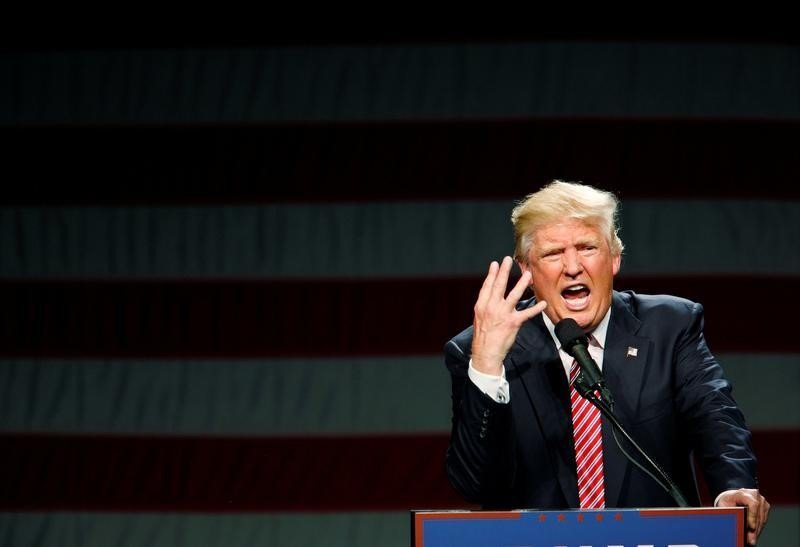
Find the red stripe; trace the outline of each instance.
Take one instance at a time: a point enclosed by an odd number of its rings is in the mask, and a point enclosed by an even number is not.
[[[800,460],[800,430],[795,429],[777,430],[753,431],[753,446],[758,458],[758,477],[761,490],[770,503],[788,505],[800,505],[800,470],[797,465]]]
[[[407,510],[414,507],[470,507],[458,498],[445,479],[443,460],[448,436],[436,435],[323,438],[183,438],[2,435],[0,441],[0,509],[7,510],[236,511],[282,511]],[[800,430],[755,431],[754,442],[759,458],[761,489],[772,505],[800,505],[798,462],[800,458]]]
[[[444,457],[447,441],[445,436],[267,439],[227,438],[168,438],[5,435],[0,438],[0,485],[0,509],[42,509],[232,511],[265,510],[311,511],[378,510],[407,509],[413,507],[465,507],[444,478]]]
[[[0,356],[232,357],[271,356],[400,355],[439,353],[446,341],[472,322],[472,307],[482,280],[472,279],[300,281],[119,281],[0,281]],[[707,335],[712,351],[791,352],[798,350],[793,337],[774,337],[773,325],[794,323],[793,310],[800,309],[800,292],[784,290],[778,299],[772,291],[775,286],[791,287],[797,283],[797,278],[724,277],[672,278],[623,278],[616,285],[635,288],[641,292],[678,294],[702,302],[706,307]],[[759,303],[759,315],[770,321],[743,320],[742,298]]]
[[[760,491],[772,505],[800,505],[800,471],[797,464],[800,460],[800,430],[796,429],[753,430],[753,447],[758,459],[758,478]],[[709,493],[707,485],[702,475],[698,475],[701,498],[704,504],[709,505],[713,504],[714,499]]]
[[[399,199],[520,198],[553,178],[583,181],[617,191],[625,200],[634,197],[800,197],[800,166],[794,144],[800,140],[800,123],[789,121],[660,120],[582,119],[417,123],[309,124],[245,126],[145,127],[0,127],[0,146],[4,151],[4,203],[48,204],[251,203],[255,202]]]

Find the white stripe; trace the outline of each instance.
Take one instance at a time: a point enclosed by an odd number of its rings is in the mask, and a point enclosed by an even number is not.
[[[7,513],[0,513],[0,526],[5,544],[41,547],[57,545],[61,547],[106,547],[116,545],[146,545],[152,547],[210,547],[220,545],[261,545],[273,547],[292,547],[298,545],[320,545],[319,538],[324,538],[326,547],[347,547],[362,545],[389,547],[406,547],[410,544],[409,531],[409,516],[408,512],[307,514],[303,513],[261,514],[125,513],[100,512],[96,513],[55,512],[51,513]],[[800,506],[773,506],[759,544],[780,546],[800,544]]]
[[[603,468],[602,464],[594,468],[594,461],[592,465],[593,466],[589,466],[589,470],[594,469],[589,476],[580,477],[579,482],[583,484],[580,490],[581,494],[589,487],[594,484],[595,480],[599,474],[603,472]]]
[[[450,378],[440,356],[398,358],[289,359],[216,361],[212,360],[59,360],[9,359],[0,361],[0,431],[91,432],[226,435],[291,435],[298,434],[442,432],[450,430]]]
[[[800,81],[795,77],[799,63],[797,47],[782,44],[537,41],[527,43],[402,44],[395,45],[193,49],[9,52],[0,57],[0,80],[15,83],[13,90],[0,94],[0,123],[172,123],[203,122],[362,121],[418,119],[450,120],[547,116],[772,118],[791,119],[800,116],[796,99],[800,94]],[[63,93],[62,81],[81,93]]]
[[[575,419],[580,422],[586,419],[591,419],[594,415],[594,411],[595,407],[586,399],[581,398],[576,401],[573,407],[575,414]]]
[[[597,438],[592,438],[590,443],[588,443],[577,451],[576,458],[581,460],[581,465],[579,465],[579,471],[587,467],[586,459],[592,458],[592,465],[598,454],[602,454],[602,450],[600,449],[601,439]]]
[[[588,453],[586,459],[585,457],[578,467],[578,476],[582,475],[585,471],[592,468],[597,465],[598,461],[602,456],[602,451],[600,451],[595,454]],[[600,467],[602,470],[602,461]],[[591,457],[591,459],[587,458]]]
[[[578,475],[583,482],[585,479],[585,475],[591,471],[599,466],[600,469],[602,469],[602,461],[598,462],[598,457],[602,457],[602,452],[596,454],[594,453],[589,453],[584,456],[583,459],[577,468]]]
[[[587,505],[593,505],[599,498],[604,496],[603,481],[599,481],[595,483],[590,482],[585,486],[591,485],[591,490],[587,491],[581,491],[579,494],[579,499],[585,500]]]
[[[260,278],[413,277],[483,275],[489,261],[510,253],[513,246],[508,219],[511,203],[504,200],[309,205],[305,204],[211,207],[137,207],[105,208],[90,207],[0,208],[0,277]],[[621,274],[800,274],[800,222],[800,202],[714,200],[710,201],[668,201],[626,200],[621,211],[621,235],[626,247]]]
[[[573,422],[573,428],[575,431],[579,431],[583,429],[584,424],[593,418],[588,405],[584,405],[578,409],[574,417]]]
[[[0,359],[0,431],[85,432],[264,435],[390,432],[449,432],[450,422],[450,380],[441,355],[379,358],[209,360],[118,359],[110,360]],[[734,394],[751,428],[800,428],[800,406],[795,395],[800,387],[800,354],[724,354],[717,356],[734,384]],[[47,405],[37,405],[33,401],[48,401]],[[413,393],[413,404],[409,404],[408,394]]]
[[[603,499],[602,503],[600,500],[604,497],[602,492],[599,492],[589,500],[587,502],[585,506],[586,508],[597,509],[601,509],[605,507],[605,502]]]
[[[600,502],[604,497],[604,490],[601,488],[595,488],[592,492],[585,495],[580,498],[583,500],[580,507],[587,508],[600,508],[604,505],[604,500],[602,504]]]
[[[579,490],[579,500],[586,502],[590,501],[593,497],[597,495],[599,490],[602,486],[602,481],[597,481],[585,479],[587,480],[578,481],[581,486]]]
[[[742,354],[719,354],[718,359],[733,386],[733,394],[738,404],[744,413],[750,428],[800,428],[800,406],[797,395],[800,391],[800,354],[776,355]]]
[[[591,427],[585,427],[581,432],[579,436],[575,441],[576,447],[580,446],[582,451],[586,450],[586,448],[592,444],[592,440],[597,438],[600,434],[600,429]],[[589,437],[587,440],[587,435]]]
[[[588,412],[577,424],[573,424],[573,428],[574,432],[581,432],[575,440],[576,445],[584,443],[583,441],[587,434],[592,434],[593,436],[600,433],[600,424],[599,411],[595,411],[593,412]]]
[[[336,547],[351,547],[355,545],[393,547],[407,547],[409,543],[409,513],[404,511],[392,512],[366,512],[315,514],[294,513],[256,514],[107,513],[76,513],[66,512],[44,513],[0,513],[0,525],[4,545],[14,546],[107,547],[117,545],[159,547],[261,546],[282,547],[321,545]]]

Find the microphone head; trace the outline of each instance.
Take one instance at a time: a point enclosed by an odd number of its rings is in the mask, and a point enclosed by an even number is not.
[[[572,349],[575,345],[581,345],[588,346],[588,338],[585,332],[577,323],[573,318],[565,318],[555,325],[555,333],[564,350],[570,355],[574,357]]]

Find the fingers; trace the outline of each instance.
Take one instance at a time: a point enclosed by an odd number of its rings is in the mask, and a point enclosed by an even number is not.
[[[758,529],[759,525],[760,516],[756,499],[749,492],[745,492],[737,503],[738,504],[747,506],[747,514],[748,528],[754,531]]]
[[[492,288],[499,268],[497,261],[491,261],[487,275],[480,290],[478,298],[475,305],[476,309],[482,308],[489,300],[492,292]]]
[[[492,285],[491,294],[491,299],[503,299],[504,297],[512,264],[512,260],[508,255],[502,259],[499,269]]]
[[[748,512],[748,526],[750,530],[754,532],[755,537],[758,536],[763,528],[764,516],[762,505],[766,500],[759,494],[757,490],[752,490],[748,489],[743,491],[741,504],[747,506]]]
[[[509,293],[507,300],[514,305],[518,302],[529,285],[530,283],[531,275],[529,271],[524,271],[522,275],[513,288]]]
[[[747,506],[747,525],[748,531],[747,538],[748,544],[755,545],[758,537],[761,533],[767,521],[770,506],[766,499],[755,489],[741,489],[725,494],[724,499],[720,499],[719,506]]]
[[[495,260],[490,265],[489,270],[481,288],[475,307],[476,311],[483,308],[491,302],[502,301],[508,305],[509,309],[513,310],[530,284],[531,274],[528,270],[523,271],[521,276],[506,298],[505,296],[508,280],[513,263],[510,257],[506,256],[499,265]],[[523,322],[542,312],[548,305],[543,301],[530,308],[518,312],[520,322]]]
[[[509,256],[505,256],[500,264],[495,261],[491,262],[489,269],[478,296],[475,307],[477,309],[481,309],[486,306],[489,302],[506,300],[505,295],[509,277],[513,262]],[[521,297],[529,282],[530,275],[528,272],[527,277],[523,275],[509,295],[507,301],[514,305]]]
[[[523,323],[529,319],[541,313],[547,307],[547,303],[543,299],[541,302],[537,302],[536,305],[524,310],[519,312],[519,318],[521,323]]]
[[[758,515],[757,524],[754,531],[755,536],[758,537],[763,530],[767,522],[770,505],[764,497],[756,490],[755,495],[757,499],[755,511]]]
[[[509,293],[508,298],[509,303],[515,306],[522,296],[524,292],[530,284],[531,274],[529,271],[525,270],[515,286]],[[544,300],[536,303],[533,307],[522,310],[518,312],[520,321],[523,322],[528,320],[542,312],[547,307],[547,303]]]
[[[745,489],[740,489],[732,493],[727,505],[732,506],[743,506],[747,507],[747,525],[748,529],[755,532],[759,527],[761,517],[757,494],[757,490]],[[756,495],[753,494],[755,491]]]

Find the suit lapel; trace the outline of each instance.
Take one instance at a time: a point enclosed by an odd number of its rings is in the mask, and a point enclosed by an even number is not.
[[[638,412],[639,402],[650,345],[650,339],[636,336],[641,322],[634,316],[619,293],[613,292],[612,310],[603,358],[603,375],[615,401],[614,413],[626,428],[633,422]],[[612,435],[612,427],[610,422],[603,417],[604,468],[606,495],[606,504],[609,508],[618,506],[622,486],[630,464],[618,447]]]
[[[519,373],[520,380],[531,398],[533,406],[532,411],[535,415],[547,445],[550,459],[567,503],[571,506],[577,506],[578,502],[574,449],[572,442],[572,433],[571,412],[568,387],[562,364],[553,341],[539,315],[523,325],[517,337],[515,350],[511,352],[510,358],[513,363],[514,374]]]

